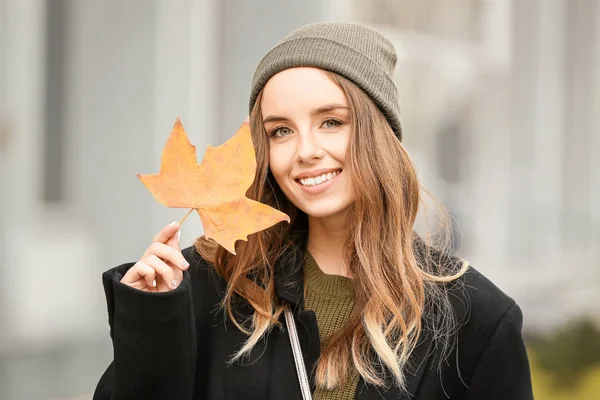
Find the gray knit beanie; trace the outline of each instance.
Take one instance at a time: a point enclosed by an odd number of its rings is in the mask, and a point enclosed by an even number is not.
[[[382,111],[389,122],[398,139],[402,140],[402,131],[398,90],[393,78],[397,57],[393,44],[379,32],[361,25],[346,23],[317,23],[303,26],[289,34],[265,55],[256,70],[253,79],[249,106],[251,112],[261,89],[272,76],[286,69],[297,67],[315,67],[334,72],[350,80],[364,91]]]

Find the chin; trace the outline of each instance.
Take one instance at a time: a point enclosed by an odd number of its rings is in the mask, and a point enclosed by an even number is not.
[[[303,204],[296,206],[310,217],[320,219],[333,218],[342,216],[347,213],[349,206],[345,204],[341,206],[339,203],[334,205],[316,204]]]

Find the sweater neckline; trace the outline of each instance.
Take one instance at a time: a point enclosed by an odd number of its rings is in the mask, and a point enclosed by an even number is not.
[[[304,275],[306,287],[307,289],[319,294],[326,295],[330,297],[343,298],[354,297],[354,289],[352,279],[338,275],[332,275],[324,273],[318,265],[310,253],[307,250],[304,262]]]

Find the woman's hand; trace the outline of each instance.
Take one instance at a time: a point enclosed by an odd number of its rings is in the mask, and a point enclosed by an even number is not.
[[[163,228],[154,238],[153,242],[148,248],[138,262],[132,266],[121,280],[121,282],[131,287],[148,292],[165,292],[175,289],[181,282],[183,278],[183,271],[189,268],[189,264],[182,255],[179,245],[179,223],[175,222]]]

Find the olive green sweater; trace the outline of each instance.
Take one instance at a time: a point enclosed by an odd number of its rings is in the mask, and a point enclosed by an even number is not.
[[[305,308],[315,312],[318,326],[321,349],[326,347],[332,334],[339,330],[351,315],[354,305],[354,291],[351,279],[341,276],[325,274],[319,267],[313,257],[307,252],[304,265],[305,287]],[[316,400],[347,400],[354,399],[359,376],[352,364],[347,383],[343,389],[328,390],[318,388],[312,397]]]

